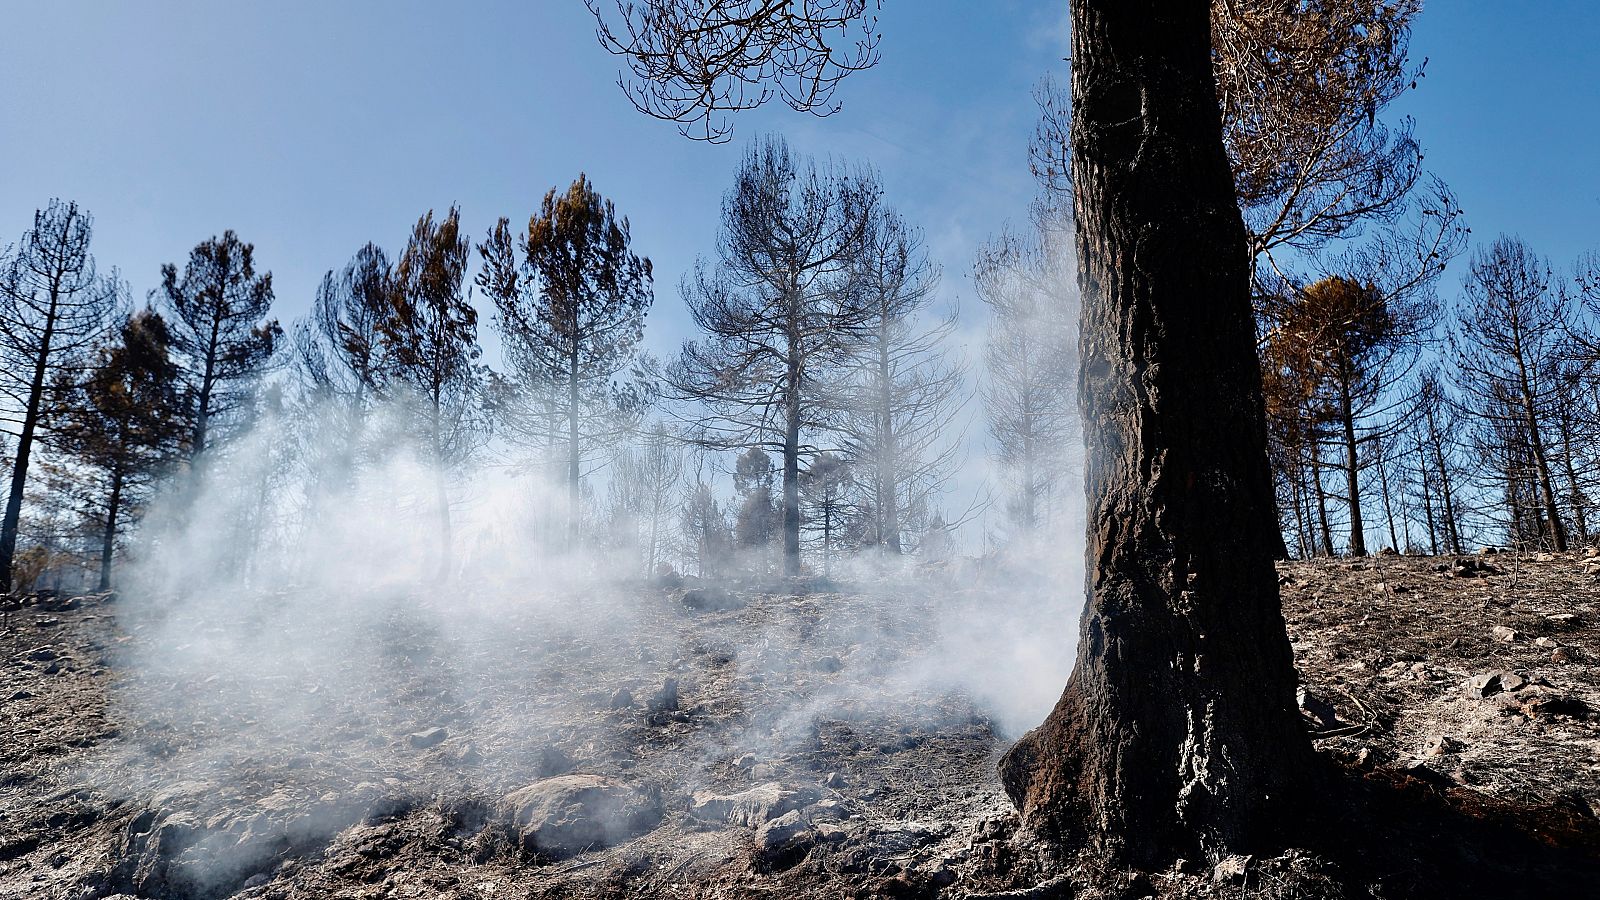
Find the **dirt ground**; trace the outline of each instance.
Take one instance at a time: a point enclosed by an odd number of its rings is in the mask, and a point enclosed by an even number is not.
[[[1020,830],[994,774],[1007,740],[979,704],[935,679],[900,680],[931,628],[918,588],[843,593],[824,584],[732,592],[695,587],[639,587],[639,612],[618,628],[594,631],[546,607],[445,634],[397,602],[356,652],[287,659],[269,670],[229,668],[226,635],[251,634],[247,612],[165,621],[127,615],[113,596],[36,600],[7,616],[0,646],[0,896],[217,898],[836,897],[1428,896],[1414,872],[1342,880],[1336,864],[1302,856],[1196,861],[1154,874],[1098,870]],[[1392,557],[1282,564],[1286,620],[1304,682],[1303,707],[1320,749],[1351,772],[1397,772],[1441,796],[1466,789],[1509,808],[1555,810],[1568,822],[1594,823],[1600,800],[1600,563],[1579,555],[1499,554],[1460,559]],[[149,663],[176,633],[199,648],[171,666]],[[993,590],[962,602],[1004,603]]]

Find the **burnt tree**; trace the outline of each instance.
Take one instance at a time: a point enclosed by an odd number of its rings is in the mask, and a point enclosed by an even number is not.
[[[1072,21],[1072,173],[1082,302],[1080,399],[1087,447],[1089,585],[1074,673],[1050,718],[1016,744],[1001,761],[1002,782],[1030,824],[1058,834],[1090,838],[1128,861],[1155,864],[1196,852],[1242,851],[1274,843],[1312,769],[1312,753],[1295,702],[1296,679],[1272,562],[1278,547],[1251,302],[1248,245],[1223,144],[1210,50],[1208,4],[1073,0]]]

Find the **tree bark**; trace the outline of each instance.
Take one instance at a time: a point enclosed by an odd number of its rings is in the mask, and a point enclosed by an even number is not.
[[[1322,555],[1332,557],[1335,553],[1332,540],[1327,505],[1327,492],[1323,481],[1320,454],[1320,444],[1313,440],[1311,444],[1312,458],[1312,473],[1318,512]]]
[[[1557,501],[1538,415],[1535,406],[1536,400],[1527,365],[1519,342],[1516,352],[1520,391],[1520,400],[1530,448],[1534,461],[1541,501],[1543,505],[1553,549],[1564,553],[1568,548],[1566,532]]]
[[[97,590],[103,592],[111,588],[111,573],[124,480],[120,464],[113,474],[112,487],[108,500],[106,521],[102,538],[99,578]]]
[[[1355,557],[1363,557],[1367,555],[1359,490],[1359,450],[1355,430],[1355,419],[1351,395],[1351,378],[1347,361],[1340,365],[1340,408],[1342,431],[1346,454],[1345,468],[1347,501],[1349,509],[1349,554]]]
[[[1440,479],[1440,489],[1446,528],[1446,535],[1453,553],[1460,556],[1463,552],[1454,504],[1453,493],[1446,460],[1443,451],[1443,437],[1438,432],[1434,410],[1430,407],[1427,412],[1427,416],[1430,440]]]
[[[1295,703],[1297,679],[1281,610],[1274,564],[1276,518],[1250,297],[1246,238],[1223,145],[1210,56],[1208,2],[1072,0],[1073,171],[1082,310],[1080,396],[1088,455],[1088,601],[1082,617],[1076,668],[1054,712],[1007,753],[1000,765],[1003,784],[1029,825],[1067,838],[1085,838],[1129,863],[1158,866],[1193,853],[1252,852],[1281,842],[1313,775],[1313,755]]]
[[[798,353],[791,345],[788,382],[785,400],[785,429],[784,433],[782,487],[783,494],[781,516],[784,574],[797,577],[800,573],[799,443],[801,422],[800,381],[802,369]]]
[[[50,302],[35,362],[21,431],[19,435],[9,492],[3,520],[0,524],[0,594],[8,593],[13,589],[12,572],[20,527],[20,514],[33,445],[40,415],[47,371],[57,317],[59,298],[59,275],[51,287]]]

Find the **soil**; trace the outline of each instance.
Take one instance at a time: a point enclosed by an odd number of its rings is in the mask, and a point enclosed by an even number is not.
[[[1600,564],[1580,554],[1498,554],[1463,559],[1385,556],[1282,564],[1285,616],[1304,683],[1306,720],[1329,767],[1328,782],[1307,790],[1342,798],[1305,838],[1317,850],[1184,862],[1158,874],[1118,870],[1021,830],[994,772],[1008,739],[982,706],[944,679],[903,676],[935,637],[927,607],[952,593],[912,585],[846,591],[827,584],[638,586],[632,611],[611,628],[584,627],[583,599],[462,614],[474,626],[443,631],[407,597],[388,606],[349,652],[297,655],[295,639],[259,610],[305,601],[287,590],[232,609],[189,606],[135,614],[113,595],[25,601],[0,627],[0,896],[52,898],[707,897],[1325,897],[1586,896],[1600,874]],[[959,603],[1005,603],[1001,588],[960,592]],[[273,652],[236,655],[240,634]]]

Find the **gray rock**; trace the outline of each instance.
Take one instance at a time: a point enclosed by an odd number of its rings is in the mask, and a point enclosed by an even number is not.
[[[434,727],[408,735],[407,740],[411,747],[415,749],[426,749],[434,747],[444,742],[449,736],[448,731],[442,727]]]
[[[1476,675],[1467,681],[1464,688],[1468,696],[1478,699],[1484,699],[1503,692],[1514,692],[1527,686],[1529,682],[1525,677],[1509,672],[1497,670]]]
[[[1500,671],[1479,674],[1468,680],[1464,686],[1466,693],[1473,698],[1480,699],[1486,698],[1498,693],[1503,689]]]
[[[544,779],[505,796],[499,803],[500,814],[511,828],[522,851],[556,859],[618,844],[656,828],[664,816],[664,807],[658,788],[636,785],[611,777],[588,774],[570,774]]]
[[[730,794],[698,793],[694,795],[689,815],[700,821],[752,827],[756,827],[821,800],[822,790],[814,786],[788,786],[774,782],[757,786],[742,792]]]
[[[761,869],[776,870],[790,867],[804,857],[816,843],[817,837],[816,833],[798,810],[792,810],[764,824],[757,831],[754,843],[755,860]]]
[[[635,701],[631,691],[624,687],[617,690],[610,698],[608,702],[608,707],[613,710],[625,709],[631,707]]]
[[[1491,630],[1492,635],[1495,641],[1503,643],[1512,643],[1518,641],[1520,637],[1519,633],[1513,629],[1502,625],[1494,625]]]

